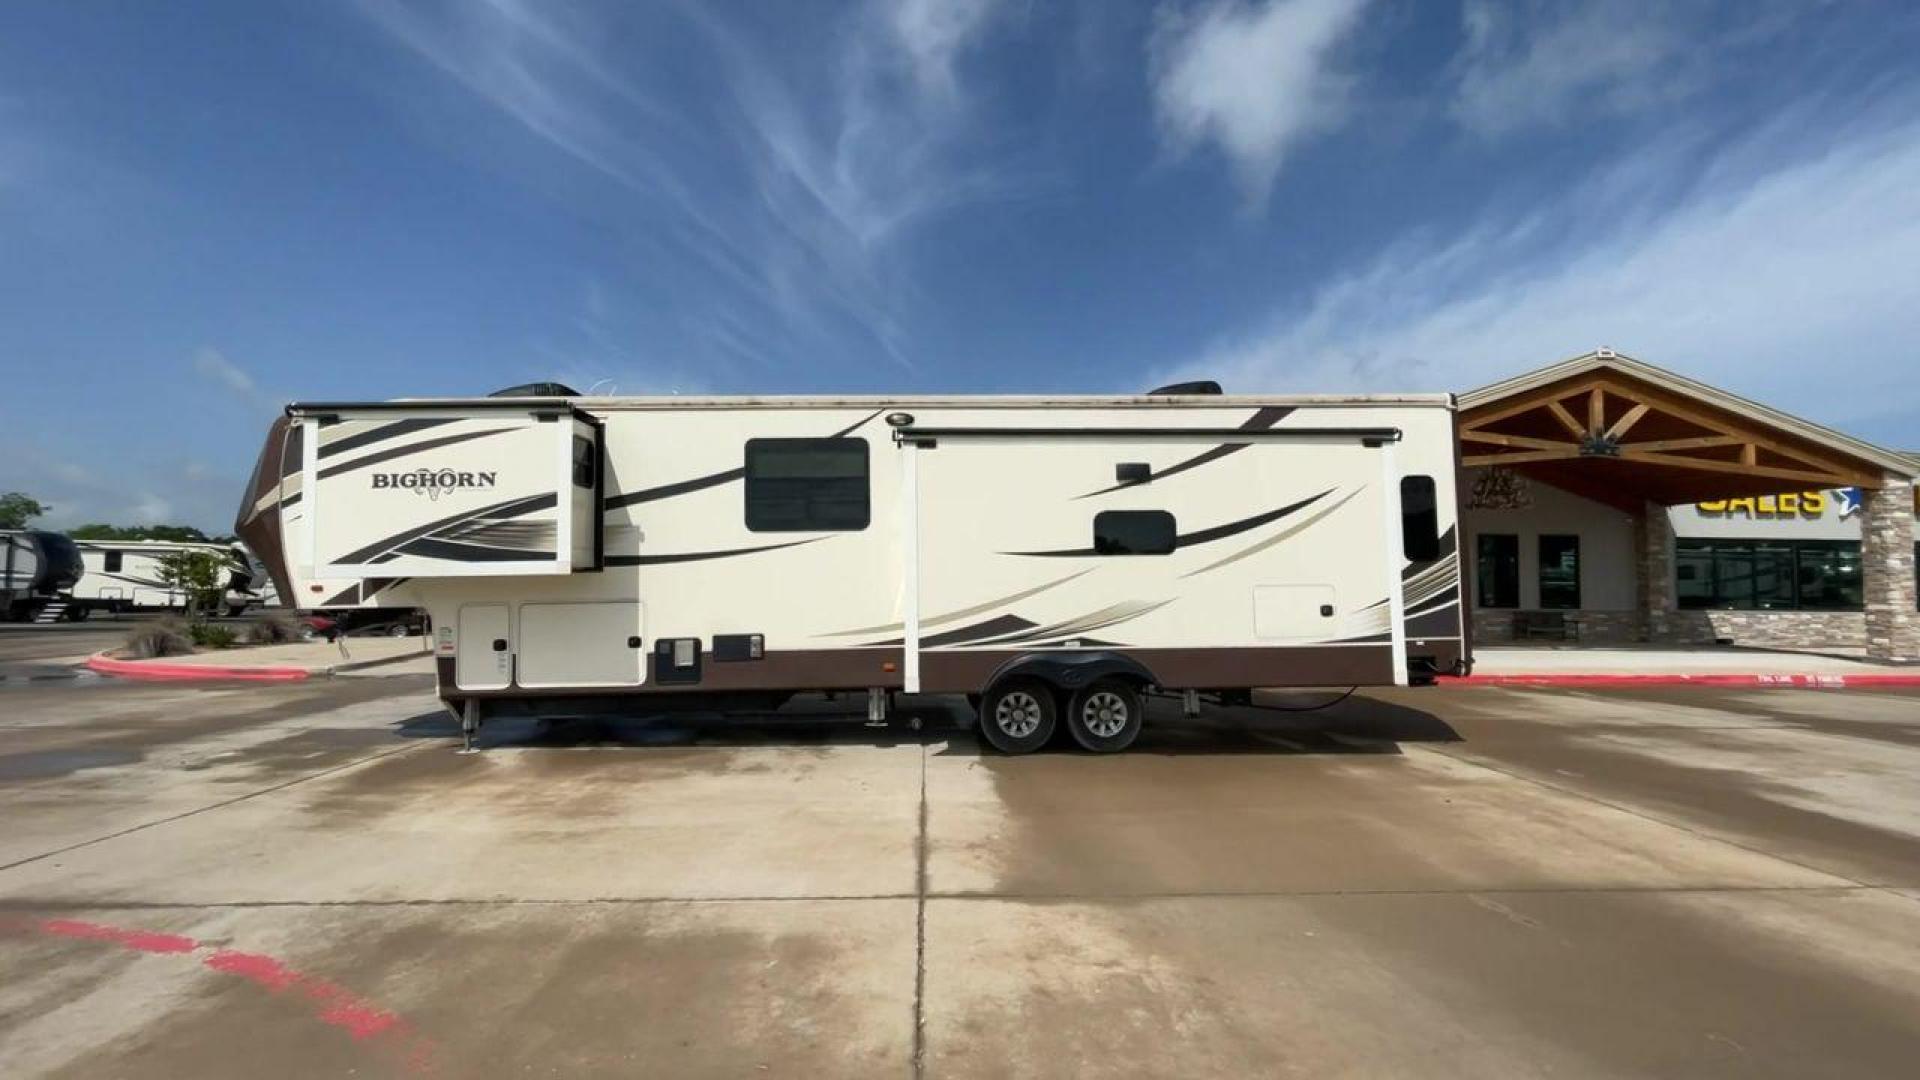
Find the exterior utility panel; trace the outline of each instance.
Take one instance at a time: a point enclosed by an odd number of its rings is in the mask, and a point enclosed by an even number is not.
[[[826,689],[980,693],[1019,664],[1100,654],[1160,688],[1204,690],[1391,683],[1465,665],[1451,398],[1257,398],[1193,397],[1020,399],[477,399],[293,405],[273,431],[243,505],[238,530],[303,607],[338,602],[425,607],[433,622],[444,699],[567,705],[568,699],[633,694],[771,695]]]

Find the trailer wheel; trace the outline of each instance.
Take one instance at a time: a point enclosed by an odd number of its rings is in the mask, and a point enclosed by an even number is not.
[[[1075,740],[1086,750],[1096,753],[1115,753],[1127,749],[1137,738],[1143,722],[1143,700],[1136,686],[1129,680],[1110,678],[1096,681],[1074,695],[1068,707],[1066,726]]]
[[[980,712],[980,726],[983,737],[998,750],[1008,754],[1030,753],[1043,747],[1053,735],[1058,719],[1052,688],[1037,680],[1016,678],[997,684],[984,695]]]

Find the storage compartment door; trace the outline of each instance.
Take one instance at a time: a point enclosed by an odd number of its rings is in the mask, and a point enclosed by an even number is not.
[[[1335,589],[1330,584],[1258,585],[1254,590],[1254,626],[1256,639],[1263,641],[1298,641],[1327,640],[1333,638],[1339,621]]]
[[[468,604],[459,610],[455,666],[455,685],[461,689],[492,690],[508,688],[512,682],[512,641],[509,610],[507,604]]]
[[[518,684],[526,688],[597,687],[632,687],[644,681],[646,654],[643,638],[643,607],[637,600],[582,603],[527,603],[519,607]]]

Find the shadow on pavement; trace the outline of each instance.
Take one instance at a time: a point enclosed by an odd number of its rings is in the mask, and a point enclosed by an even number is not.
[[[683,713],[565,718],[495,717],[484,722],[476,744],[481,749],[496,747],[789,747],[939,745],[942,756],[980,756],[989,752],[974,733],[974,715],[963,699],[932,699],[896,709],[888,724],[865,725],[862,699],[843,697],[834,702],[809,694],[772,713]],[[1462,738],[1455,729],[1434,714],[1358,694],[1321,709],[1330,694],[1306,693],[1266,695],[1280,707],[1204,706],[1198,718],[1183,718],[1177,701],[1149,700],[1145,725],[1130,754],[1179,755],[1266,754],[1396,754],[1402,743],[1455,742]],[[396,733],[407,738],[458,739],[461,726],[450,714],[436,711],[400,722]],[[1063,729],[1048,750],[1057,753],[1081,753]]]

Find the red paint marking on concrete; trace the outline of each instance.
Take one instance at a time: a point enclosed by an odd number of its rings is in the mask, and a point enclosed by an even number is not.
[[[185,953],[194,951],[200,946],[194,939],[178,935],[123,929],[105,925],[75,920],[56,919],[40,922],[40,929],[46,933],[69,938],[110,942],[132,950],[149,953]]]
[[[316,1020],[346,1032],[356,1043],[382,1037],[383,1043],[391,1043],[408,1072],[425,1073],[435,1072],[435,1043],[414,1033],[399,1016],[332,981],[292,969],[273,956],[221,948],[202,957],[202,965],[211,970],[239,977],[274,994],[294,993],[314,1005]],[[0,919],[0,930],[37,932],[67,939],[102,942],[147,954],[191,954],[211,948],[190,937],[69,919],[28,920]]]
[[[275,959],[261,954],[224,950],[205,958],[206,967],[244,978],[276,993],[294,989],[320,1007],[318,1017],[322,1022],[344,1029],[356,1040],[363,1040],[394,1028],[401,1022],[396,1015],[362,999],[345,988],[324,979],[294,971]]]
[[[294,985],[299,979],[298,975],[273,958],[260,954],[223,950],[205,958],[204,965],[211,969],[239,976],[273,991],[280,991]]]
[[[159,660],[123,660],[100,653],[89,658],[85,666],[96,672],[128,678],[161,681],[268,681],[279,682],[304,680],[311,674],[307,669],[287,666],[263,667],[224,666],[169,663]]]
[[[1671,674],[1592,674],[1570,673],[1540,674],[1490,674],[1466,676],[1440,676],[1439,681],[1448,685],[1475,686],[1518,686],[1580,688],[1680,686],[1838,689],[1920,687],[1920,672],[1909,674],[1883,673],[1846,674],[1814,673],[1768,674],[1755,673]]]

